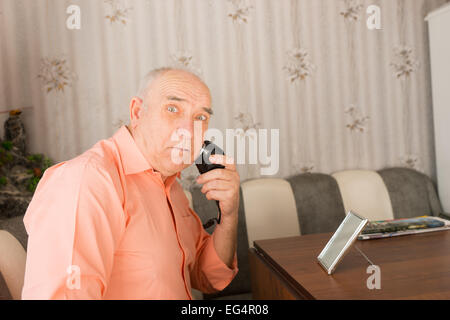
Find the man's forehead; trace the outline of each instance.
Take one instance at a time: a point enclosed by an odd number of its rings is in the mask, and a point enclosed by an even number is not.
[[[157,79],[156,84],[160,86],[161,90],[168,90],[182,88],[189,88],[209,92],[209,89],[203,81],[196,76],[190,73],[182,71],[176,70],[166,72]]]
[[[172,77],[162,76],[162,78],[155,82],[154,86],[152,86],[152,91],[163,99],[175,101],[189,101],[193,99],[198,100],[198,99],[205,100],[209,101],[211,99],[209,89],[205,84],[198,79],[191,77],[190,79],[186,77]]]

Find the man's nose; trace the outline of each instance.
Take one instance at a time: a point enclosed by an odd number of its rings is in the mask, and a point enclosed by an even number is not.
[[[182,121],[179,125],[177,129],[177,133],[179,137],[184,139],[188,140],[192,139],[194,132],[194,125],[193,121]]]

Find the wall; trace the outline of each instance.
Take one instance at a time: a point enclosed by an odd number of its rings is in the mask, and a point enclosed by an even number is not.
[[[444,0],[274,0],[233,1],[201,0],[111,0],[107,1],[77,0],[1,0],[0,5],[0,112],[22,107],[31,151],[48,153],[56,161],[69,159],[81,153],[100,139],[109,137],[127,120],[129,99],[137,89],[140,78],[150,69],[167,65],[182,65],[200,73],[211,89],[215,114],[211,126],[223,130],[227,128],[280,128],[280,167],[277,176],[283,177],[300,172],[330,172],[352,168],[378,169],[397,165],[414,167],[434,177],[435,173],[429,60],[427,30],[424,18],[429,11],[443,4]],[[81,30],[66,29],[66,9],[71,3],[81,7]],[[366,9],[371,3],[381,7],[381,30],[368,30]],[[254,164],[239,167],[242,180],[260,176],[259,167]],[[188,185],[192,179],[188,170],[184,175]]]
[[[450,63],[449,59],[450,53],[450,43],[448,40],[448,33],[441,30],[450,30],[450,4],[445,7],[430,14],[427,18],[429,25],[431,69],[432,79],[432,86],[434,125],[436,156],[436,167],[438,191],[444,212],[450,212],[450,151],[448,139],[450,135],[449,121],[450,119]]]

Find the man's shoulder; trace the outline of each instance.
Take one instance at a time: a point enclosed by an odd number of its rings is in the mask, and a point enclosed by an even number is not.
[[[45,171],[45,175],[49,176],[54,175],[63,176],[72,176],[73,178],[82,180],[87,182],[100,176],[105,178],[114,179],[118,179],[120,176],[121,167],[115,146],[110,139],[106,140],[102,140],[83,153],[69,160],[63,161],[49,168]]]
[[[41,217],[46,214],[50,214],[53,209],[57,208],[58,214],[62,212],[69,214],[76,212],[82,212],[87,214],[91,214],[91,210],[84,210],[76,211],[81,200],[86,205],[92,202],[100,205],[109,206],[113,204],[120,205],[124,200],[124,196],[122,182],[119,171],[114,163],[114,157],[109,153],[114,151],[102,141],[100,141],[87,151],[74,158],[58,163],[47,169],[39,182],[30,204],[26,213],[27,223],[30,227],[35,219],[30,217]]]

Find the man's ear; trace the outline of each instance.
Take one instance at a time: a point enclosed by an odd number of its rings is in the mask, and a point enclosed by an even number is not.
[[[144,108],[143,101],[141,98],[137,97],[133,97],[130,102],[129,111],[130,109],[130,123],[133,127],[133,124],[137,122],[142,116],[144,111],[143,108]]]

